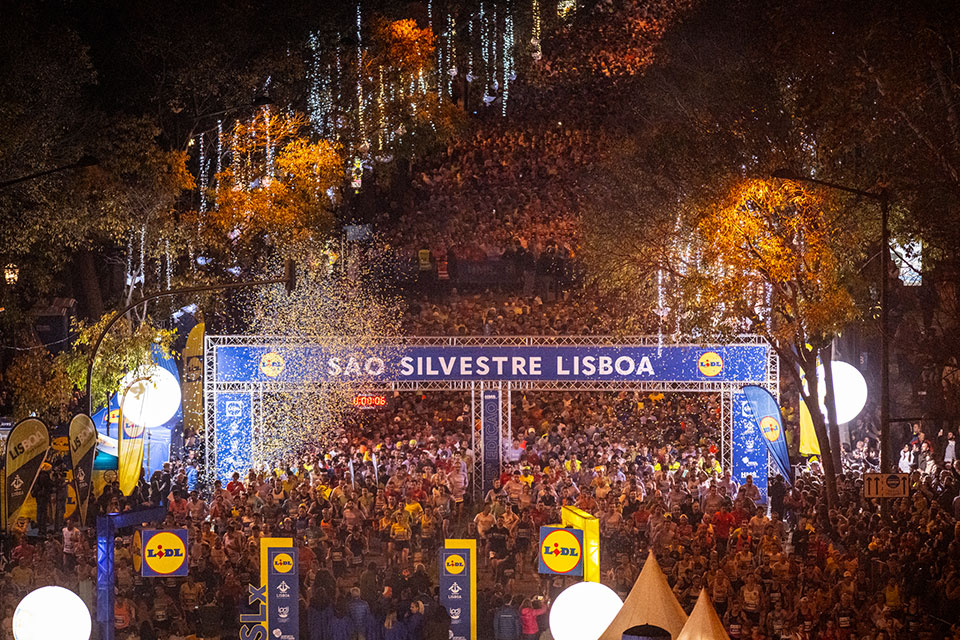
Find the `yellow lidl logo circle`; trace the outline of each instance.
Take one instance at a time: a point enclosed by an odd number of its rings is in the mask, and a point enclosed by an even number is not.
[[[273,569],[278,573],[289,573],[293,568],[293,561],[291,556],[286,553],[278,553],[273,560]]]
[[[160,531],[149,537],[144,546],[143,559],[149,569],[158,574],[171,574],[179,570],[186,561],[186,548],[182,539],[177,535],[169,531]]]
[[[260,371],[267,377],[276,377],[280,375],[284,369],[285,363],[284,359],[276,352],[267,352],[262,355],[259,364]]]
[[[561,574],[568,573],[573,570],[580,564],[582,557],[582,546],[579,539],[571,532],[563,529],[559,529],[544,536],[540,551],[542,561],[549,570]]]
[[[134,424],[134,423],[124,419],[123,426],[123,431],[126,438],[131,439],[136,439],[142,437],[144,430],[142,426]]]
[[[780,425],[774,417],[768,416],[761,419],[760,426],[763,434],[768,441],[773,442],[777,441],[781,435]]]
[[[721,357],[718,353],[712,351],[701,354],[697,365],[700,373],[708,377],[715,377],[723,370],[723,361]]]
[[[465,569],[465,562],[463,557],[458,554],[452,554],[446,558],[444,565],[446,572],[450,575],[460,575]]]

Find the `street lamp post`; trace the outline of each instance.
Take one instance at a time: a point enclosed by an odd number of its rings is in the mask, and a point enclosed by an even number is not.
[[[286,260],[284,274],[282,278],[231,283],[222,283],[201,286],[170,289],[146,296],[116,312],[107,323],[95,342],[88,363],[86,377],[86,387],[88,415],[93,415],[92,373],[97,353],[110,328],[126,313],[140,305],[151,300],[182,294],[266,286],[276,284],[284,284],[288,294],[292,292],[296,285],[296,264],[291,260]]]
[[[17,184],[53,174],[74,169],[85,168],[98,165],[100,160],[90,155],[83,155],[76,161],[67,165],[33,173],[9,180],[0,181],[0,189],[12,186]]]
[[[789,169],[780,169],[772,173],[773,177],[785,180],[809,183],[867,198],[879,203],[881,214],[881,240],[880,263],[881,278],[880,287],[880,329],[881,373],[880,462],[882,472],[889,473],[893,471],[893,460],[889,450],[889,427],[890,423],[889,406],[889,357],[888,334],[888,299],[889,295],[888,274],[890,257],[889,252],[889,237],[888,218],[890,197],[887,189],[882,189],[878,192],[872,192],[849,187],[826,181],[801,176]]]

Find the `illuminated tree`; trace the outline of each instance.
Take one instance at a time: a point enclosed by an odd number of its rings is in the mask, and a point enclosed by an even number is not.
[[[335,199],[344,177],[343,161],[335,146],[325,141],[312,142],[305,137],[307,122],[300,114],[272,114],[265,109],[250,122],[237,122],[231,136],[232,144],[230,150],[233,160],[216,178],[218,183],[216,206],[200,218],[204,241],[212,247],[249,264],[256,260],[250,252],[266,249],[281,250],[284,246],[306,238],[321,239],[332,226]]]
[[[829,505],[836,506],[836,486],[838,431],[828,438],[827,422],[820,408],[817,375],[818,361],[829,367],[831,341],[860,314],[849,289],[861,256],[862,240],[855,225],[843,225],[843,209],[825,198],[822,191],[808,190],[794,183],[751,180],[736,184],[729,197],[707,209],[698,226],[701,260],[682,280],[691,316],[700,324],[708,323],[728,331],[746,330],[765,336],[786,366],[785,371],[795,380],[810,413],[821,448]]]

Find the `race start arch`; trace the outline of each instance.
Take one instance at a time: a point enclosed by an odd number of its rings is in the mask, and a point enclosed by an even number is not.
[[[242,474],[265,461],[257,460],[255,443],[265,426],[261,408],[264,393],[296,390],[321,393],[326,384],[356,385],[356,391],[458,391],[472,394],[472,424],[481,426],[472,430],[473,464],[471,486],[475,496],[499,474],[505,442],[512,440],[511,392],[515,391],[574,391],[707,392],[721,394],[721,463],[740,481],[751,473],[765,500],[767,479],[767,449],[739,388],[749,384],[762,386],[779,396],[779,359],[761,336],[745,335],[723,345],[664,344],[658,336],[615,337],[591,336],[529,337],[409,337],[380,341],[375,348],[352,349],[341,337],[333,347],[268,336],[207,336],[205,340],[204,396],[205,465],[208,476],[226,480],[235,471]]]

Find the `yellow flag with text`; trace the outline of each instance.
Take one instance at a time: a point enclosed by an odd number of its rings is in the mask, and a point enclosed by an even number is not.
[[[800,417],[800,438],[799,451],[801,455],[806,456],[820,455],[821,453],[811,416],[808,408],[802,397],[799,399]]]

